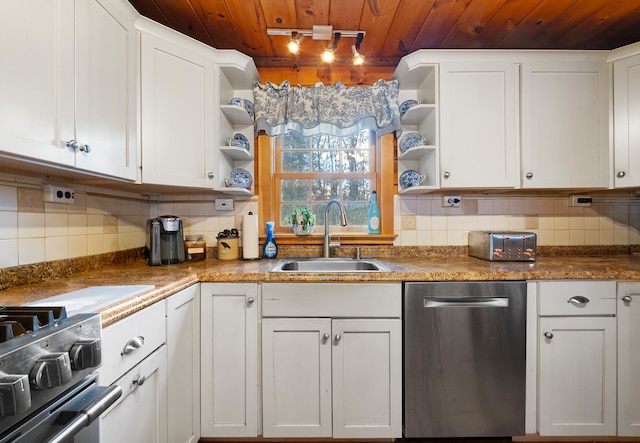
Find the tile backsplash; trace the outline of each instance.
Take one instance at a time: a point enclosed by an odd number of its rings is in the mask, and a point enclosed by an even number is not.
[[[234,211],[216,211],[213,195],[195,195],[150,197],[142,194],[103,189],[99,187],[71,184],[59,180],[54,183],[75,190],[75,205],[44,202],[41,185],[52,182],[50,178],[36,178],[0,173],[0,268],[120,251],[144,246],[146,219],[160,215],[169,214],[182,217],[186,234],[203,234],[208,246],[215,246],[217,232],[234,227],[241,229],[241,215],[251,211],[258,213],[257,198],[234,201]],[[462,206],[458,208],[443,208],[439,194],[412,196],[395,196],[394,221],[397,237],[395,246],[419,246],[466,245],[468,230],[525,230],[537,233],[539,245],[547,246],[614,245],[640,245],[640,202],[637,195],[595,195],[591,207],[571,207],[569,196],[462,195]]]

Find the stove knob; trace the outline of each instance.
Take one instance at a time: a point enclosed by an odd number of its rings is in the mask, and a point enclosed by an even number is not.
[[[27,375],[0,375],[0,418],[20,414],[28,410],[31,405],[31,398],[29,384]]]
[[[99,366],[101,362],[101,354],[100,339],[89,339],[87,340],[81,340],[75,343],[69,352],[72,366],[72,369],[79,370]]]
[[[33,388],[37,390],[43,390],[58,386],[62,386],[70,381],[72,377],[72,372],[69,354],[65,352],[55,352],[39,357],[30,373],[30,381]]]

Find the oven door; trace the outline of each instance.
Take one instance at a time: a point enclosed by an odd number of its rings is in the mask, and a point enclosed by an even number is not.
[[[122,389],[118,386],[111,386],[107,387],[96,385],[97,374],[91,374],[63,395],[50,404],[43,408],[33,416],[16,427],[12,432],[1,439],[0,443],[52,443],[73,442],[75,436],[81,432],[86,433],[91,431],[91,424],[111,405],[122,395]]]

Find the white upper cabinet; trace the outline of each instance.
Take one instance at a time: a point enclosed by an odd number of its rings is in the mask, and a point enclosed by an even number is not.
[[[609,66],[606,62],[606,53],[597,52],[592,54],[562,52],[563,61],[550,61],[543,55],[539,61],[523,62],[522,68],[522,188],[608,188],[610,179],[609,160]]]
[[[442,188],[516,188],[519,182],[518,165],[518,95],[519,77],[518,66],[512,62],[472,62],[456,61],[440,63],[440,168],[441,176],[440,183]]]
[[[3,68],[0,72],[0,152],[9,157],[71,169],[98,175],[135,180],[137,171],[135,95],[136,39],[133,26],[137,13],[128,3],[111,0],[91,0],[76,2],[67,0],[53,1],[38,0],[26,2],[3,2],[0,6],[0,64]]]
[[[614,183],[616,188],[635,187],[640,186],[640,45],[634,45],[636,55],[613,61],[614,126]]]
[[[213,133],[215,66],[212,50],[200,43],[145,19],[140,18],[135,25],[141,30],[141,114],[142,182],[146,184],[167,185],[210,189],[214,187],[215,167],[215,146]]]

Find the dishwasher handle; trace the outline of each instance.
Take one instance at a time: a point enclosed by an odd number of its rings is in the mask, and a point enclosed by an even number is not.
[[[428,296],[423,298],[423,304],[424,308],[445,308],[450,307],[481,308],[485,307],[490,308],[505,308],[509,306],[509,301],[508,297],[453,297],[449,298],[445,297],[430,297]]]

